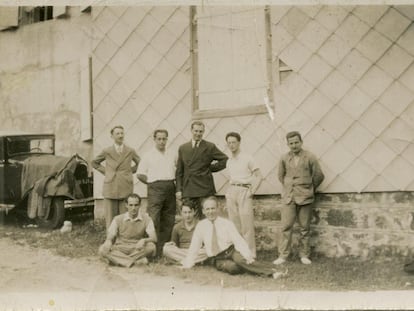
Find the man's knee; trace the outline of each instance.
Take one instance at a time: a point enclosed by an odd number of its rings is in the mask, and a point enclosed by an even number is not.
[[[151,242],[147,242],[145,245],[145,255],[147,256],[151,256],[149,257],[155,256],[156,252],[156,247],[155,243]]]
[[[238,274],[242,272],[241,268],[233,261],[231,260],[217,260],[215,264],[216,269],[233,275],[236,274]]]
[[[163,255],[169,257],[175,246],[173,245],[168,244],[164,244],[162,251]]]

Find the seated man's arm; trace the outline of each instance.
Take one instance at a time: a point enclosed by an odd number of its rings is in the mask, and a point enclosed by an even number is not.
[[[142,238],[137,242],[136,247],[138,248],[142,248],[148,243],[153,242],[151,243],[155,243],[157,242],[157,238],[154,225],[152,220],[148,215],[148,222],[145,230],[148,236],[149,237],[143,238]]]
[[[118,232],[118,227],[117,222],[113,219],[110,226],[107,231],[107,237],[105,241],[102,246],[103,250],[109,252],[113,244],[116,239]]]

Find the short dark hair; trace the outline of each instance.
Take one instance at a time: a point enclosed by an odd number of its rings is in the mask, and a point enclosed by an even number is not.
[[[201,203],[203,209],[204,207],[205,202],[210,201],[214,201],[216,204],[218,208],[218,201],[216,197],[214,196],[211,196],[204,198]]]
[[[118,129],[116,128],[124,130],[124,127],[120,125],[118,125],[114,126],[110,131],[111,136],[112,135],[115,129]]]
[[[195,212],[196,210],[195,206],[192,201],[187,199],[183,199],[183,201],[181,209],[181,211],[183,207],[186,206],[191,209],[191,210]]]
[[[199,120],[195,120],[197,121],[193,121],[191,125],[191,128],[192,130],[195,125],[203,126],[203,128],[205,128],[205,124],[201,121]]]
[[[291,131],[292,132],[288,132],[286,135],[286,140],[290,139],[291,138],[297,136],[301,142],[302,140],[301,134],[297,131]]]
[[[241,141],[241,137],[239,133],[235,132],[228,132],[225,138],[226,142],[229,137],[233,137],[237,139],[239,143]]]
[[[140,206],[141,202],[141,198],[138,194],[134,193],[130,193],[125,199],[125,202],[128,203],[128,199],[130,198],[134,198],[138,199],[138,203]]]
[[[168,134],[169,134],[167,130],[165,129],[156,129],[153,134],[153,137],[156,138],[156,135],[159,133],[165,133],[168,138]]]

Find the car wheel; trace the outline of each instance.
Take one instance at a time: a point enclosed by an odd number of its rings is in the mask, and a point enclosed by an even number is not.
[[[64,203],[64,198],[62,197],[54,197],[52,200],[48,217],[45,219],[38,217],[36,219],[38,226],[44,228],[51,229],[55,229],[62,226],[64,219],[65,214]]]

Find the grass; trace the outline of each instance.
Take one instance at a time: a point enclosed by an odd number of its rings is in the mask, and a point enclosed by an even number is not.
[[[209,266],[198,266],[190,270],[181,270],[179,266],[165,264],[164,259],[144,267],[144,271],[155,275],[172,277],[195,283],[252,290],[334,290],[338,291],[349,290],[414,290],[414,277],[402,271],[402,267],[407,259],[399,257],[387,258],[383,257],[365,261],[353,257],[329,258],[319,255],[313,255],[313,265],[308,266],[302,265],[297,258],[293,258],[281,267],[276,267],[282,271],[288,270],[287,276],[276,280],[246,274],[233,276],[220,272]],[[47,249],[58,255],[73,258],[97,256],[97,250],[99,246],[105,240],[105,229],[104,222],[99,220],[90,220],[81,222],[74,222],[72,232],[61,234],[59,230],[51,231],[45,231],[38,228],[12,224],[0,225],[0,238],[7,237],[21,245],[29,245],[29,247]],[[262,253],[258,252],[259,260],[271,261],[275,259],[275,253]]]

